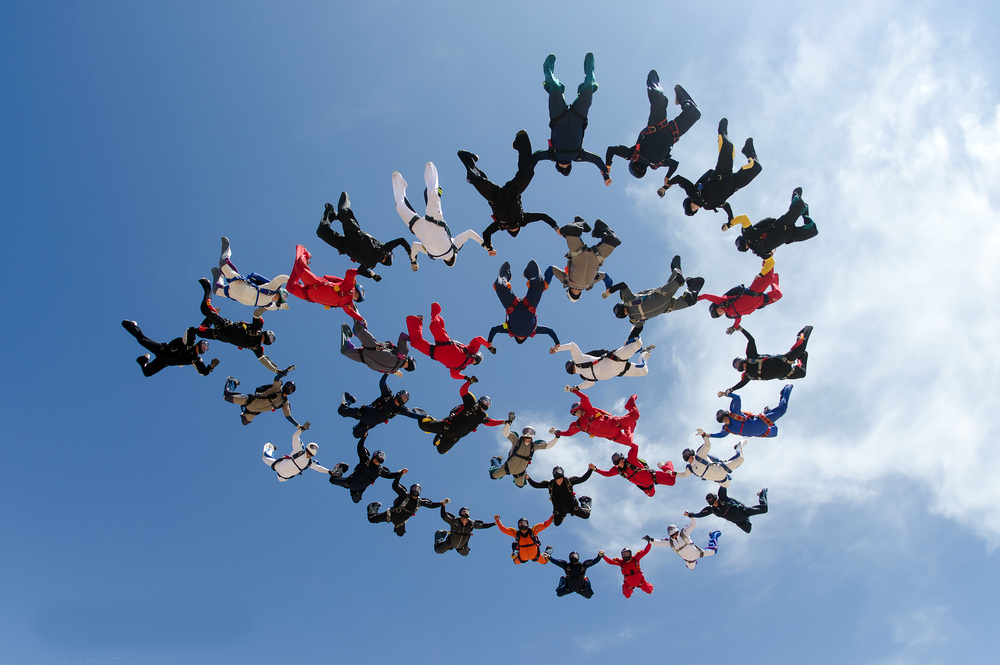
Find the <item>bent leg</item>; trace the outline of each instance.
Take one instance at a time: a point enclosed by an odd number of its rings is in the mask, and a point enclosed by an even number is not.
[[[425,172],[424,176],[426,188],[426,195],[427,199],[426,212],[427,217],[431,218],[438,221],[443,221],[443,214],[441,204],[439,181],[437,168],[432,162],[428,162],[425,168]]]
[[[425,340],[423,336],[423,322],[420,318],[411,315],[406,317],[407,332],[409,339],[409,343],[411,347],[429,356],[431,352],[429,344]]]
[[[734,174],[735,190],[741,189],[751,182],[762,170],[761,164],[752,158],[750,161]]]
[[[410,228],[414,219],[420,217],[411,206],[406,198],[406,190],[407,184],[399,172],[394,172],[392,176],[392,181],[396,210],[403,222]]]
[[[453,238],[453,243],[456,250],[461,249],[462,247],[467,241],[472,240],[481,246],[483,245],[483,240],[474,230],[470,229]]]

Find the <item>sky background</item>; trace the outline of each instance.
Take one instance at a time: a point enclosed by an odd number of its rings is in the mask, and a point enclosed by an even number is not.
[[[990,661],[999,646],[994,626],[1000,487],[991,476],[1000,458],[989,431],[999,372],[995,353],[1000,147],[995,4],[934,2],[756,3],[372,3],[10,2],[0,12],[0,195],[7,290],[4,448],[9,468],[0,486],[0,663],[295,663],[538,659],[591,663],[621,657],[890,665]],[[735,145],[753,135],[764,172],[730,203],[753,220],[784,213],[793,187],[802,186],[820,236],[775,253],[784,299],[744,320],[762,352],[783,353],[803,325],[813,324],[808,378],[797,381],[777,438],[751,440],[730,492],[748,503],[767,485],[772,508],[749,535],[714,517],[699,520],[695,542],[721,528],[720,553],[689,571],[669,549],[655,548],[642,564],[655,593],[623,599],[619,570],[602,564],[590,570],[596,596],[556,598],[558,567],[510,563],[510,539],[495,530],[476,532],[469,558],[432,551],[437,510],[419,511],[402,538],[365,520],[364,505],[395,496],[385,480],[368,490],[360,506],[315,472],[281,484],[259,459],[265,441],[287,453],[293,429],[279,414],[264,414],[246,428],[220,394],[228,374],[250,389],[271,379],[250,353],[214,342],[208,356],[222,363],[207,379],[184,367],[144,379],[133,360],[142,350],[119,324],[134,318],[151,338],[167,341],[200,322],[198,281],[218,262],[220,235],[231,238],[235,265],[270,276],[290,271],[297,242],[311,249],[316,272],[342,275],[351,264],[314,236],[324,205],[348,191],[361,226],[383,240],[409,234],[392,207],[391,172],[400,170],[417,202],[426,161],[440,169],[444,215],[454,232],[487,227],[490,208],[465,180],[456,149],[472,150],[486,174],[501,185],[517,168],[511,139],[523,127],[539,150],[549,136],[541,62],[554,51],[557,76],[575,91],[587,50],[596,53],[598,83],[585,144],[593,152],[634,141],[647,116],[645,73],[656,67],[666,89],[681,82],[699,105],[703,117],[673,149],[682,174],[693,179],[715,164],[717,120],[725,115]],[[751,281],[760,264],[719,231],[724,214],[682,215],[680,190],[658,199],[659,173],[636,181],[616,162],[608,189],[592,166],[578,163],[568,179],[541,162],[523,205],[560,221],[603,218],[623,240],[604,268],[637,290],[664,284],[673,254],[714,293]],[[738,379],[730,364],[745,346],[701,306],[650,321],[643,340],[655,344],[649,377],[608,381],[588,391],[594,404],[620,414],[630,393],[639,394],[641,456],[650,461],[675,460],[727,402],[714,395]],[[491,287],[502,261],[562,265],[565,242],[541,224],[494,237],[497,258],[468,244],[452,269],[423,257],[417,274],[399,256],[360,308],[379,339],[396,339],[406,318],[441,302],[451,336],[466,342],[504,319]],[[292,415],[311,424],[320,464],[356,463],[352,424],[334,413],[345,389],[367,403],[377,396],[379,375],[338,355],[343,313],[293,299],[290,309],[264,317],[279,338],[268,354],[278,365],[296,364]],[[442,457],[409,419],[396,418],[368,438],[432,498],[470,506],[474,518],[542,521],[551,512],[546,493],[487,478],[488,459],[508,449],[497,428],[481,428]],[[642,534],[662,537],[714,487],[691,477],[649,499],[623,480],[595,476],[578,491],[594,498],[594,517],[542,532],[558,556],[640,548]],[[569,425],[564,355],[549,357],[544,336],[520,346],[503,337],[476,372],[496,418],[517,412],[516,428]],[[552,287],[541,301],[539,320],[584,349],[618,346],[629,332],[595,288],[574,304]],[[421,355],[416,372],[388,384],[439,418],[459,402],[459,382]],[[546,478],[555,464],[578,476],[591,460],[606,469],[617,444],[577,435],[535,456],[534,475]],[[740,392],[747,411],[775,405],[780,382],[755,382]],[[225,317],[248,319],[251,308],[216,299]]]

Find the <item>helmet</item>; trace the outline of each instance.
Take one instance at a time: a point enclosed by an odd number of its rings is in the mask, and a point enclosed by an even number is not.
[[[617,466],[625,457],[620,453],[615,452],[611,458],[613,464]]]
[[[555,167],[558,172],[564,176],[568,176],[572,169],[572,163],[569,163],[563,166],[556,162]]]
[[[749,246],[746,240],[741,235],[735,239],[735,244],[739,252],[745,252],[749,250]]]
[[[355,290],[357,295],[355,299],[356,302],[363,302],[365,299],[365,293],[364,288],[359,284],[355,284]]]
[[[274,343],[276,337],[273,331],[268,330],[263,332],[262,339],[262,344],[269,345]]]
[[[296,388],[294,382],[288,380],[282,387],[281,392],[286,395],[290,395],[290,394],[294,393]]]
[[[570,414],[573,415],[579,410],[581,409],[581,402],[578,401],[572,404],[570,411]]]
[[[405,405],[408,401],[410,396],[407,390],[399,390],[395,396],[395,400],[401,405]]]
[[[725,410],[721,409],[716,412],[716,418],[717,422],[722,423],[724,418],[729,417],[729,412]]]
[[[632,554],[631,550],[628,548],[623,548],[621,551],[621,555],[623,559],[627,560],[631,558]]]
[[[415,370],[415,359],[410,356],[406,356],[405,363],[404,361],[403,368],[405,370],[411,372]]]
[[[463,507],[459,509],[459,517],[469,518],[470,516],[470,509],[467,507]]]
[[[689,216],[693,216],[696,212],[691,206],[692,201],[690,197],[686,197],[682,203],[683,208],[685,215]]]
[[[629,162],[629,172],[636,178],[642,178],[646,173],[648,167],[644,164],[640,164],[637,162]]]
[[[686,461],[691,458],[695,455],[695,453],[692,449],[688,448],[687,448],[683,450],[682,454],[682,458]]]
[[[525,528],[529,528],[529,521],[525,518],[521,517],[518,521],[518,529]]]
[[[722,316],[721,305],[713,304],[715,303],[710,303],[710,313],[712,318],[718,318]]]
[[[209,349],[209,345],[208,341],[202,340],[196,344],[199,354],[205,354]]]
[[[671,536],[679,532],[679,530],[677,526],[672,524],[668,526],[667,532],[669,536]]]
[[[457,257],[457,255],[453,253],[451,257],[444,260],[445,265],[450,267],[454,265],[456,261]]]
[[[613,311],[616,317],[622,319],[627,317],[628,313],[624,304],[625,303],[618,303],[613,307]]]
[[[575,374],[575,363],[571,360],[566,362],[565,367],[567,373],[570,374]]]
[[[526,342],[528,338],[524,337],[514,336],[515,342],[518,344],[522,344]]]
[[[716,501],[718,497],[713,493],[708,493],[705,498],[707,503],[712,504]]]
[[[741,357],[738,357],[733,359],[733,367],[738,371],[742,371],[740,366],[747,360]]]
[[[582,291],[574,295],[568,287],[565,292],[567,296],[570,301],[575,302],[579,300],[582,294]]]
[[[527,426],[522,429],[521,437],[534,437],[536,433],[533,427]]]
[[[415,483],[410,486],[409,492],[410,496],[415,498],[420,496],[421,492],[421,486],[417,483]]]
[[[576,563],[578,562],[580,557],[578,552],[573,551],[569,555],[569,559],[570,563]]]
[[[385,452],[381,450],[376,450],[372,456],[372,460],[380,464],[385,462],[386,456]]]
[[[472,357],[472,364],[477,365],[481,363],[483,359],[483,354],[480,352],[476,352]]]
[[[477,400],[477,404],[484,410],[488,410],[492,402],[489,396],[484,395]]]
[[[564,469],[560,466],[553,467],[552,476],[557,479],[560,478],[564,478],[565,474]]]
[[[317,443],[311,442],[306,445],[305,448],[307,452],[310,456],[314,456],[318,453],[319,447]]]
[[[389,252],[386,252],[380,262],[386,266],[391,266],[393,261],[393,255],[390,250]]]

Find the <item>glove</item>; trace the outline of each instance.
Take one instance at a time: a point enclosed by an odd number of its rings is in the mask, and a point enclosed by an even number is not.
[[[508,414],[507,422],[512,424],[515,419],[515,412],[512,411],[508,413]]]

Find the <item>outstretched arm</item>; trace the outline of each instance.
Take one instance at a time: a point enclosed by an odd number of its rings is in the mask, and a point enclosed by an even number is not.
[[[579,154],[578,161],[584,161],[592,163],[598,167],[604,180],[606,186],[611,184],[610,172],[609,168],[601,159],[598,155],[582,149]]]
[[[544,326],[536,326],[536,333],[545,334],[549,336],[553,341],[555,345],[559,345],[559,340],[554,330]]]

